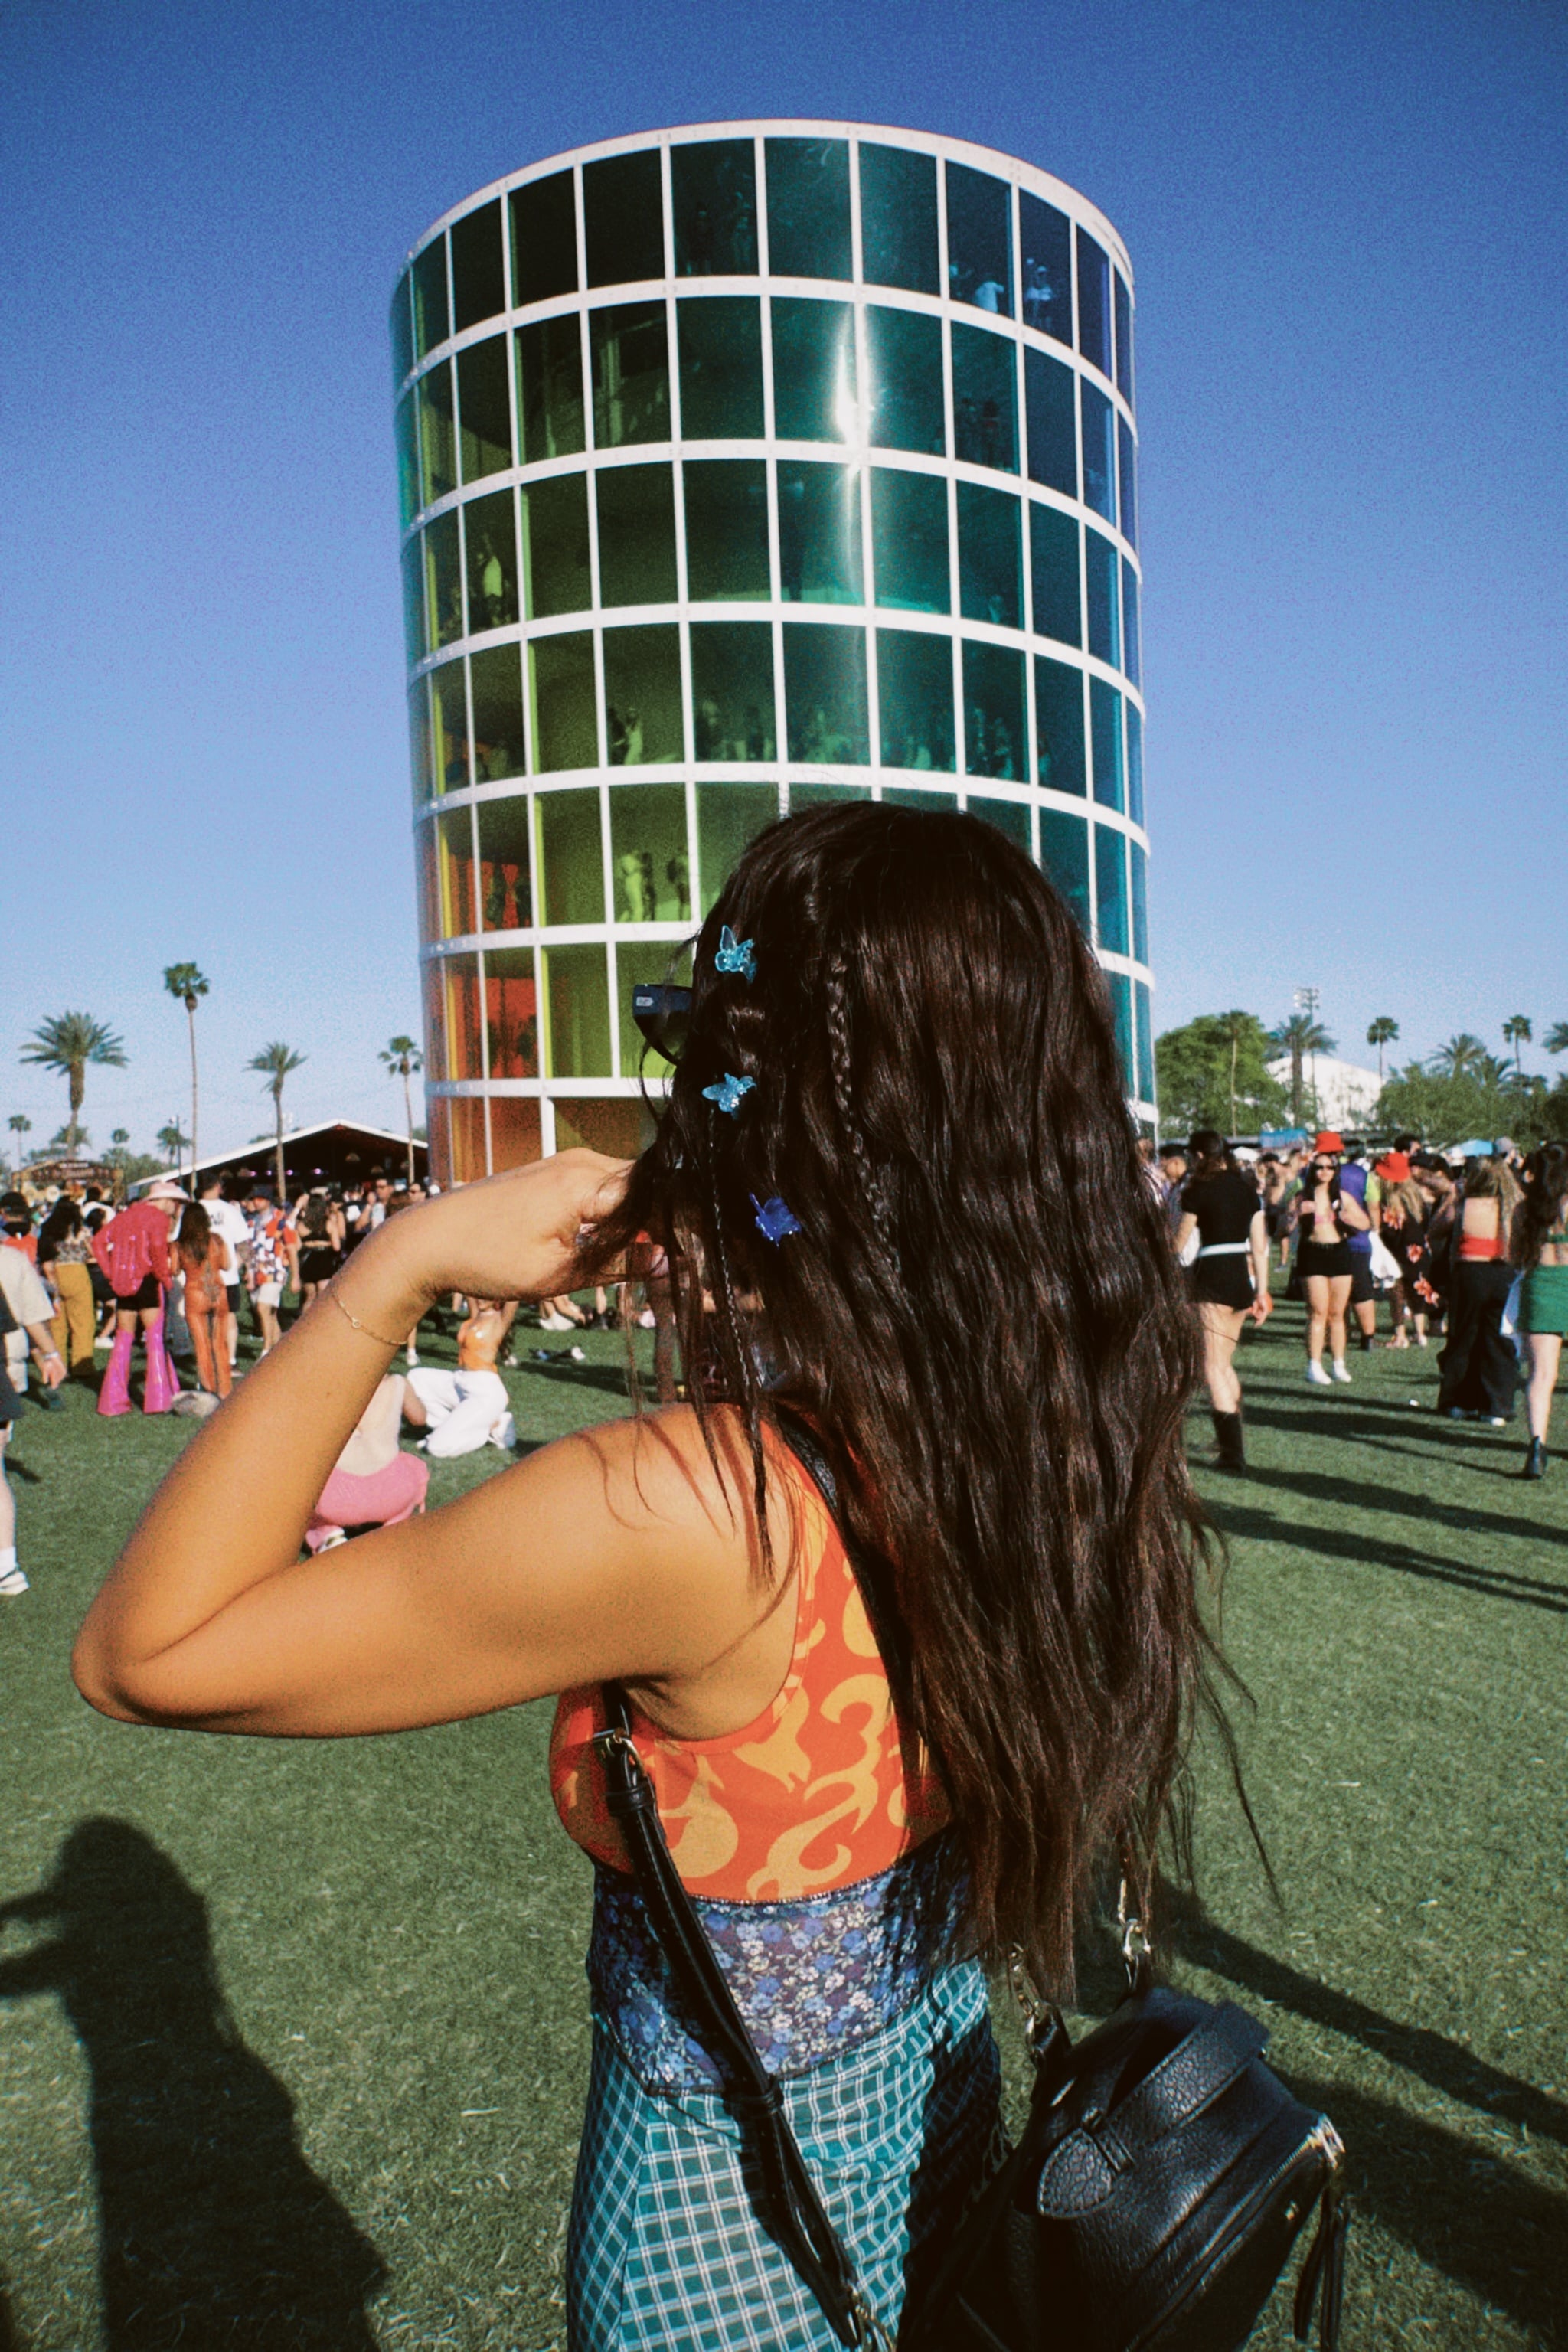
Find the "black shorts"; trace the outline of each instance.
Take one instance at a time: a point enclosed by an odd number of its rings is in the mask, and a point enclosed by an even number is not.
[[[1215,1303],[1229,1308],[1244,1311],[1251,1307],[1254,1296],[1249,1254],[1229,1253],[1213,1257],[1199,1256],[1194,1266],[1194,1295],[1198,1303]]]
[[[1376,1292],[1372,1274],[1370,1252],[1360,1252],[1350,1250],[1352,1279],[1351,1303],[1356,1305],[1375,1301]]]
[[[1300,1281],[1315,1276],[1329,1278],[1353,1275],[1353,1264],[1348,1243],[1342,1240],[1332,1244],[1319,1244],[1305,1240],[1299,1246],[1295,1273]]]
[[[163,1304],[163,1290],[157,1277],[151,1273],[144,1276],[137,1290],[130,1296],[116,1294],[114,1302],[121,1312],[158,1309]]]
[[[0,1354],[0,1429],[19,1418],[21,1400],[10,1379],[8,1367],[4,1358]]]

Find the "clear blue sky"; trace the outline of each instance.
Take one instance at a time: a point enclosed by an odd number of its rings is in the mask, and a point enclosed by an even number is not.
[[[0,1106],[54,1131],[65,1090],[16,1059],[39,1016],[85,1007],[121,1031],[132,1066],[89,1076],[87,1119],[100,1145],[119,1122],[142,1144],[187,1101],[183,1015],[160,990],[163,964],[195,958],[214,983],[202,1014],[205,1143],[256,1134],[268,1108],[244,1061],[273,1037],[310,1055],[288,1098],[300,1120],[339,1113],[397,1122],[398,1091],[374,1057],[394,1030],[418,1028],[385,305],[399,259],[433,216],[491,178],[573,143],[691,120],[791,113],[911,124],[987,142],[1058,173],[1100,203],[1126,236],[1138,279],[1153,941],[1159,1026],[1238,1003],[1277,1020],[1300,982],[1321,986],[1326,1024],[1357,1055],[1373,1013],[1401,1021],[1401,1055],[1523,1010],[1542,1028],[1568,1015],[1563,331],[1568,18],[1547,0],[1034,0],[1010,5],[496,5],[79,0],[0,17],[8,299],[1,368],[5,622],[0,641]]]

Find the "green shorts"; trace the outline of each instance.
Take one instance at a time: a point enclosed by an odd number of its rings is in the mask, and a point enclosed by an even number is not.
[[[1520,1328],[1526,1336],[1568,1335],[1568,1265],[1538,1265],[1527,1275],[1521,1289]]]

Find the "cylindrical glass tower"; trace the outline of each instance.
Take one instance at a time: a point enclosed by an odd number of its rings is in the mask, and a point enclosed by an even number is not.
[[[1070,187],[994,152],[911,131],[790,121],[707,125],[607,142],[532,166],[458,205],[415,249],[392,309],[433,1172],[463,1181],[574,1142],[630,1153],[642,1139],[632,985],[661,977],[748,839],[782,809],[863,795],[976,811],[1030,850],[1069,898],[1109,971],[1131,1100],[1152,1117],[1134,473],[1131,268],[1111,225]]]

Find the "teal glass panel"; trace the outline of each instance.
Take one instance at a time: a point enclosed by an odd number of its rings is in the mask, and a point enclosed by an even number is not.
[[[458,487],[455,418],[450,362],[442,362],[417,381],[414,393],[418,404],[421,505],[427,505]]]
[[[945,412],[940,320],[926,315],[872,305],[866,311],[868,377],[869,440],[873,446],[942,457],[946,453]]]
[[[792,782],[789,787],[789,809],[791,814],[801,814],[814,808],[870,800],[870,785],[855,785],[840,783],[804,783]]]
[[[1080,226],[1077,229],[1079,351],[1107,377],[1111,375],[1110,320],[1108,257],[1098,243]]]
[[[960,461],[1017,472],[1016,388],[1014,342],[999,335],[957,323],[952,329],[955,456]]]
[[[416,358],[422,358],[446,339],[451,331],[447,283],[447,242],[444,235],[437,236],[416,258],[411,270]]]
[[[605,919],[599,791],[596,786],[541,793],[535,800],[537,844],[535,866],[540,878],[542,922],[548,927],[600,924]]]
[[[743,296],[682,299],[677,305],[681,435],[683,439],[761,439],[764,430],[759,299]]]
[[[949,160],[945,166],[947,215],[949,293],[952,299],[1010,317],[1014,311],[1010,187],[1005,182]]]
[[[1129,289],[1119,272],[1113,272],[1114,289],[1114,352],[1117,384],[1131,406],[1134,402],[1131,304]]]
[[[420,496],[416,402],[412,391],[397,403],[395,414],[395,430],[398,472],[400,519],[405,528],[410,523],[422,502]]]
[[[943,478],[886,468],[871,469],[872,543],[876,601],[881,607],[942,614],[951,610],[947,487]]]
[[[605,694],[608,765],[618,767],[680,761],[685,749],[678,626],[672,624],[605,630],[604,639]]]
[[[506,305],[501,208],[499,198],[475,209],[453,224],[450,234],[453,328],[458,333],[501,312]]]
[[[401,385],[414,363],[413,332],[410,276],[405,272],[398,280],[390,308],[389,323],[393,354],[395,385]]]
[[[679,276],[753,275],[757,272],[756,199],[753,142],[747,139],[695,142],[673,147],[670,152],[676,271]]]
[[[610,1012],[606,951],[601,945],[581,944],[544,949],[542,952],[546,1016],[545,1076],[557,1078],[606,1077],[612,1075]]]
[[[963,617],[1011,628],[1023,628],[1021,503],[1014,495],[965,482],[957,485],[957,509],[961,611]]]
[[[922,632],[879,629],[876,632],[881,762],[885,766],[952,773],[955,768],[952,644],[947,635]]]
[[[1043,871],[1067,902],[1084,936],[1089,939],[1091,929],[1089,879],[1089,828],[1086,819],[1044,808],[1039,811],[1040,861]]]
[[[772,761],[776,751],[772,629],[767,623],[694,624],[690,628],[694,757],[700,762]]]
[[[1108,521],[1116,521],[1114,414],[1110,400],[1085,378],[1080,378],[1084,492],[1085,502]]]
[[[1047,354],[1026,347],[1025,356],[1027,464],[1031,478],[1072,499],[1078,496],[1077,423],[1073,370]]]
[[[429,648],[425,637],[425,619],[426,606],[423,551],[420,540],[416,538],[409,541],[403,549],[401,561],[406,658],[411,667],[420,661]]]
[[[583,184],[587,285],[592,288],[661,278],[665,273],[661,172],[658,150],[653,149],[605,158],[584,165]]]
[[[784,624],[784,646],[789,759],[815,764],[866,764],[869,757],[865,631],[834,625]]]
[[[1108,952],[1123,955],[1129,953],[1130,942],[1126,864],[1126,836],[1120,832],[1099,824],[1094,827],[1095,867],[1098,938],[1100,948]]]
[[[1033,855],[1031,812],[1027,803],[987,798],[978,798],[971,793],[966,803],[968,813],[992,824],[1028,856]]]
[[[691,984],[691,947],[665,940],[622,943],[616,960],[620,1067],[622,1077],[667,1076],[669,1066],[643,1038],[633,1015],[633,994],[639,982],[687,986]],[[644,1150],[655,1132],[651,1115],[641,1102],[622,1100],[596,1104],[578,1100],[555,1102],[556,1147],[559,1151],[580,1135],[585,1146],[611,1156],[633,1156]]]
[[[574,314],[542,320],[521,330],[516,336],[520,428],[522,443],[522,463],[529,464],[583,452],[586,445],[579,320]]]
[[[432,650],[457,639],[462,634],[462,576],[458,513],[449,509],[427,526],[423,536],[425,561],[426,644]]]
[[[775,436],[780,439],[840,442],[850,437],[856,423],[856,376],[853,311],[847,303],[803,298],[775,297],[771,306]]]
[[[429,801],[433,792],[428,687],[426,678],[420,678],[411,690],[408,698],[411,770],[416,803]]]
[[[1030,503],[1030,551],[1034,633],[1076,646],[1081,645],[1082,635],[1079,525],[1073,517],[1039,503]]]
[[[637,443],[667,441],[671,437],[668,346],[665,307],[661,301],[605,307],[589,314],[595,447],[604,449]]]
[[[1121,567],[1123,613],[1122,638],[1124,671],[1134,685],[1141,684],[1141,669],[1138,577],[1131,563],[1123,557]]]
[[[1125,419],[1119,416],[1117,422],[1120,529],[1131,544],[1136,545],[1137,537],[1135,445],[1131,432]]]
[[[513,299],[518,308],[577,292],[579,282],[574,175],[570,167],[512,191],[510,199],[511,234]]]
[[[459,657],[430,672],[434,771],[441,792],[457,792],[470,782],[469,740],[464,662]]]
[[[1147,900],[1147,853],[1139,843],[1130,842],[1131,891],[1131,950],[1134,960],[1146,965],[1149,961]]]
[[[688,460],[683,468],[689,599],[692,601],[768,601],[771,595],[766,472],[764,460]]]
[[[882,789],[880,798],[884,803],[930,812],[937,811],[957,813],[958,798],[956,792],[902,786],[892,786]]]
[[[1136,1093],[1136,1079],[1131,1004],[1131,986],[1128,974],[1109,972],[1105,975],[1110,998],[1115,1038],[1124,1091],[1131,1096]]]
[[[1084,705],[1084,674],[1079,669],[1043,656],[1035,657],[1037,759],[1037,778],[1040,787],[1086,797],[1088,791]]]
[[[521,494],[525,614],[529,620],[588,610],[592,603],[585,477],[573,473],[526,485]]]
[[[513,462],[505,336],[497,336],[468,347],[457,355],[460,469],[465,484],[510,467]]]
[[[678,784],[629,783],[614,786],[610,793],[611,855],[614,919],[617,924],[690,921],[690,879],[684,786]]]
[[[1151,990],[1146,982],[1135,982],[1133,985],[1137,1056],[1139,1068],[1139,1092],[1141,1098],[1151,1103],[1155,1102],[1157,1087],[1152,1015]]]
[[[1020,191],[1019,224],[1022,256],[1023,315],[1026,325],[1072,348],[1071,226],[1065,214],[1026,191]]]
[[[1135,824],[1143,827],[1145,821],[1142,747],[1142,719],[1137,706],[1129,698],[1125,706],[1129,814]]]
[[[462,509],[468,604],[468,627],[470,634],[515,624],[520,617],[516,526],[512,492],[509,489],[468,501]]]
[[[699,783],[696,789],[700,901],[700,915],[705,920],[746,845],[779,814],[779,794],[775,785],[715,782]]]
[[[1121,641],[1118,588],[1119,560],[1116,547],[1098,530],[1087,529],[1084,542],[1086,608],[1089,653],[1113,667],[1121,667]]]
[[[964,705],[965,764],[968,773],[1013,782],[1027,781],[1025,717],[1025,675],[1023,652],[966,639],[963,647],[963,688]]]
[[[666,463],[600,468],[595,475],[598,523],[600,603],[605,607],[675,602],[678,594],[674,522],[673,467]]]
[[[522,774],[524,767],[524,739],[521,685],[521,648],[513,643],[475,652],[469,661],[475,782],[485,782]]]
[[[1093,787],[1093,797],[1101,804],[1121,812],[1126,808],[1121,714],[1122,698],[1103,680],[1092,677],[1089,682]]]
[[[852,278],[848,149],[847,141],[771,137],[765,143],[769,265],[772,275],[845,279]]]
[[[864,601],[859,468],[818,463],[779,460],[778,488],[781,595],[785,602],[858,604]]]
[[[531,925],[530,812],[526,796],[520,794],[479,802],[477,806],[480,926],[487,931],[524,929]]]
[[[935,296],[941,292],[936,163],[932,156],[861,142],[859,162],[863,278],[868,282]]]
[[[546,772],[597,766],[599,755],[592,635],[586,632],[535,639],[529,646],[531,713],[536,770]],[[591,918],[560,917],[550,919],[602,919],[602,915]]]

